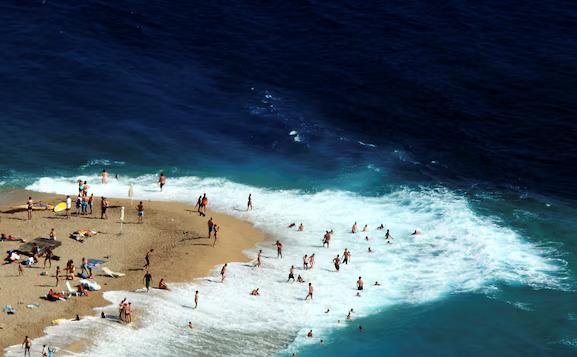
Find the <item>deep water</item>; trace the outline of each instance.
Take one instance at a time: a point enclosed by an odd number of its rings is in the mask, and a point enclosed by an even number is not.
[[[543,258],[560,267],[557,287],[495,281],[474,292],[450,294],[424,304],[403,304],[353,322],[351,328],[332,330],[325,346],[299,345],[299,355],[352,355],[363,351],[370,355],[569,355],[577,353],[577,315],[575,285],[577,275],[574,168],[577,157],[577,7],[569,2],[469,1],[256,2],[138,1],[8,1],[0,3],[0,83],[0,188],[35,185],[40,177],[61,178],[95,174],[105,168],[124,179],[165,172],[170,179],[191,177],[220,178],[252,187],[297,190],[308,195],[329,190],[353,193],[370,201],[399,191],[444,188],[467,200],[472,212],[518,234],[525,241],[542,249]],[[354,326],[366,326],[361,336]]]

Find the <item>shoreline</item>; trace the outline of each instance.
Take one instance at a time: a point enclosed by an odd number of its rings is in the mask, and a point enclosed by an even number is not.
[[[136,210],[137,200],[118,199],[110,198],[111,204],[125,206],[125,221],[120,235],[119,209],[109,209],[109,220],[101,220],[96,208],[101,200],[97,199],[93,215],[65,218],[50,211],[34,211],[32,221],[26,221],[26,212],[10,214],[0,213],[0,232],[13,235],[30,241],[37,237],[47,237],[51,228],[55,228],[56,238],[63,244],[54,250],[54,254],[61,257],[60,261],[52,263],[52,268],[43,269],[43,258],[31,268],[24,268],[24,276],[18,277],[15,264],[0,265],[0,307],[10,305],[16,309],[16,315],[9,315],[3,312],[0,316],[0,352],[10,346],[20,344],[26,335],[34,338],[44,335],[44,331],[55,319],[73,319],[77,314],[81,316],[96,316],[95,309],[116,303],[103,298],[103,292],[133,290],[142,286],[144,256],[149,249],[153,249],[150,272],[153,276],[153,288],[162,277],[168,283],[189,283],[208,274],[218,265],[231,262],[246,262],[251,259],[245,255],[244,251],[267,239],[266,234],[256,229],[252,224],[224,214],[208,211],[205,217],[199,216],[192,205],[169,201],[144,201],[145,209],[144,224],[137,224]],[[41,298],[54,284],[55,265],[63,269],[68,259],[73,259],[79,273],[82,257],[107,260],[103,265],[113,271],[125,273],[123,278],[106,277],[100,269],[94,269],[94,279],[102,286],[102,290],[90,293],[89,297],[74,297],[64,302],[50,302]],[[16,189],[12,190],[0,190],[0,210],[4,211],[13,206],[25,203],[29,195],[36,201],[54,204],[65,200],[65,196]],[[80,229],[94,230],[100,232],[82,243],[69,238],[70,233]],[[212,247],[213,238],[207,239],[207,222],[210,216],[220,227],[218,242]],[[18,247],[22,243],[14,242],[0,242],[0,248],[4,251]],[[62,276],[57,291],[66,290]],[[39,304],[39,308],[27,309],[27,304]],[[70,282],[76,286],[78,278]],[[42,347],[33,345],[33,351]]]

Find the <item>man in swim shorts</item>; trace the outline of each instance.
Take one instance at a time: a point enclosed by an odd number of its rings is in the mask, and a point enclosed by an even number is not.
[[[294,265],[292,265],[289,271],[288,279],[287,282],[289,282],[292,278],[293,282],[295,281],[294,274]]]
[[[159,178],[159,182],[160,190],[162,193],[166,180],[166,178],[163,172],[161,172]]]

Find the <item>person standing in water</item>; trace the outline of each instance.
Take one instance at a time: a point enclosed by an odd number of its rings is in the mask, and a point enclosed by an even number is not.
[[[107,171],[105,170],[107,169],[103,169],[101,174],[102,182],[103,184],[107,184],[108,182],[109,175]]]
[[[337,272],[340,270],[340,257],[338,254],[333,260],[334,265]]]
[[[256,267],[260,267],[261,265],[261,260],[262,250],[259,250],[256,261]]]
[[[354,225],[352,226],[351,233],[354,234],[357,232],[357,222],[354,222]]]
[[[348,264],[351,254],[350,252],[346,247],[343,253],[343,263],[348,265]]]
[[[196,309],[198,305],[199,293],[199,292],[197,289],[195,292],[194,301],[195,305],[194,308]]]
[[[251,195],[253,194],[249,194],[248,198],[247,207],[247,211],[253,209],[252,203],[252,199]]]
[[[315,260],[315,254],[313,253],[309,258],[309,269],[311,269],[312,270],[314,266]]]
[[[137,207],[137,209],[138,223],[141,224],[143,223],[144,210],[144,206],[142,201],[140,201]]]
[[[166,178],[163,172],[161,172],[159,178],[159,184],[160,190],[162,193],[166,180]]]
[[[293,282],[295,281],[294,274],[294,265],[291,265],[291,268],[290,268],[288,277],[287,282],[289,282],[292,278]]]
[[[227,263],[225,263],[221,269],[220,273],[221,277],[221,284],[224,281],[225,277],[226,270],[227,266]]]
[[[203,212],[206,214],[206,210],[208,203],[208,199],[206,195],[206,193],[204,193],[202,197],[201,203]]]
[[[31,348],[32,342],[28,335],[26,336],[22,344],[22,346],[24,349],[24,356],[29,355],[27,356],[31,356]]]
[[[282,250],[283,246],[281,242],[277,240],[275,244],[273,244],[277,249],[277,258],[282,258]]]
[[[33,201],[31,197],[28,197],[27,206],[27,219],[30,220],[32,219],[33,203]]]
[[[303,268],[304,270],[308,270],[308,266],[309,262],[308,260],[308,256],[306,253],[303,258]]]
[[[364,283],[363,282],[362,277],[359,276],[358,280],[357,281],[357,290],[359,290],[359,291],[363,290]]]
[[[152,283],[152,275],[148,272],[150,271],[146,271],[145,276],[144,274],[143,280],[144,280],[147,291],[148,292]]]
[[[314,289],[311,282],[310,284],[309,282],[308,287],[308,292],[306,298],[305,296],[305,301],[310,297],[311,301],[313,298]]]

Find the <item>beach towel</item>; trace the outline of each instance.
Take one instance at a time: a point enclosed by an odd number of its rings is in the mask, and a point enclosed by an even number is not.
[[[53,251],[62,244],[62,242],[54,240],[47,238],[37,238],[32,241],[22,244],[19,248],[15,250],[17,253],[22,254],[28,256],[33,256],[33,251],[32,253],[34,243],[38,246],[39,254],[43,254],[48,247]]]
[[[16,310],[10,305],[6,305],[3,309],[3,311],[7,313],[8,314],[15,314],[16,312]]]

